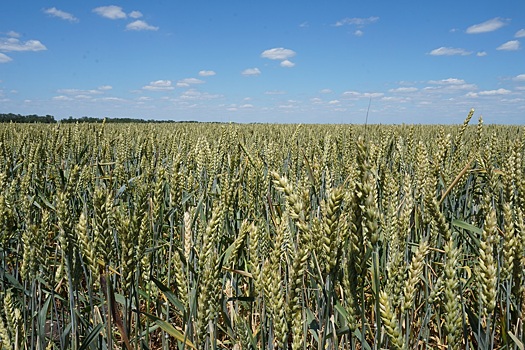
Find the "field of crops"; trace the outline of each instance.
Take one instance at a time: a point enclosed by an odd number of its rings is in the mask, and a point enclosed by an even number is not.
[[[0,349],[426,349],[523,349],[525,338],[522,321],[525,308],[525,163],[524,150],[525,126],[468,125],[473,113],[457,126],[141,124],[0,125]]]

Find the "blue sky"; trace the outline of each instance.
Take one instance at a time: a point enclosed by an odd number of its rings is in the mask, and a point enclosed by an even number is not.
[[[369,123],[461,123],[471,107],[489,123],[525,124],[525,0],[485,1],[248,1],[26,1],[3,1],[0,14],[0,113],[50,114],[59,119],[70,116],[117,117],[210,121],[318,123],[364,123],[369,105]]]

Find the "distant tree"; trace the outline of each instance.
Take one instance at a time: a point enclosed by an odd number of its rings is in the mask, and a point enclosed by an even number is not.
[[[44,116],[39,116],[35,114],[28,115],[24,115],[9,113],[0,114],[0,123],[46,123],[51,124],[59,122],[64,124],[75,123],[103,123],[104,118],[101,118],[84,116],[77,118],[70,116],[59,121],[55,120],[54,116],[48,114]],[[185,120],[156,120],[136,118],[121,117],[117,118],[106,118],[106,123],[198,123],[197,121]]]
[[[5,123],[13,122],[14,123],[56,123],[54,117],[50,115],[43,116],[39,116],[35,114],[25,116],[18,114],[9,113],[5,114],[0,114],[0,122]]]

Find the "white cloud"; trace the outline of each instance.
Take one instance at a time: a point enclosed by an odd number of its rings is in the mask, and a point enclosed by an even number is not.
[[[70,101],[73,99],[67,96],[61,95],[58,96],[54,96],[52,99],[56,101]]]
[[[296,55],[296,52],[290,49],[286,49],[281,47],[282,48],[274,48],[266,50],[262,52],[261,57],[270,59],[275,60],[286,60]]]
[[[361,30],[356,30],[354,33],[354,35],[359,37],[363,36],[364,32]]]
[[[216,75],[216,72],[212,70],[200,70],[198,74],[203,77],[212,76]]]
[[[476,98],[480,96],[495,96],[506,95],[511,94],[511,91],[506,89],[500,88],[501,89],[493,90],[489,90],[481,91],[477,93],[473,92],[470,92],[465,95],[467,97]]]
[[[424,88],[423,87],[423,91],[433,93],[431,92],[446,93],[453,93],[458,91],[459,90],[473,90],[478,88],[475,84],[442,84],[438,86],[428,86]]]
[[[410,98],[400,97],[386,96],[381,98],[382,101],[393,102],[405,103],[411,100]]]
[[[139,11],[133,11],[129,13],[129,17],[133,18],[135,19],[140,18],[144,15]]]
[[[193,84],[201,84],[205,82],[201,80],[194,78],[187,78],[185,79],[179,80],[176,85],[178,86],[176,87],[188,87]]]
[[[462,48],[443,47],[439,47],[439,48],[433,50],[428,54],[435,56],[445,56],[460,55],[464,56],[469,55],[472,53]]]
[[[109,6],[103,6],[93,9],[93,12],[96,13],[101,16],[110,19],[123,19],[127,18],[127,17],[126,13],[122,10],[122,7],[111,5]]]
[[[99,90],[91,89],[91,90],[71,89],[60,89],[56,91],[61,94],[70,95],[82,96],[103,94],[103,92]]]
[[[7,34],[7,36],[14,38],[19,38],[21,35],[18,33],[14,31],[9,31]]]
[[[112,88],[112,86],[108,85],[104,85],[99,87],[98,86],[98,90],[107,91],[107,90],[111,90]]]
[[[8,56],[2,53],[0,53],[0,63],[6,63],[12,61],[12,59]]]
[[[104,97],[102,98],[97,99],[97,101],[104,101],[119,102],[123,102],[127,100],[121,98],[115,97]]]
[[[371,93],[365,92],[367,93],[362,93],[355,91],[347,91],[342,94],[344,97],[353,98],[375,98],[384,96],[384,93],[374,92],[375,93]]]
[[[288,60],[285,60],[281,62],[280,65],[282,67],[290,68],[295,66],[295,63],[292,62]]]
[[[188,78],[178,81],[181,82],[189,84],[200,84],[204,83],[204,81],[196,78]]]
[[[517,40],[512,40],[500,45],[497,49],[497,50],[510,51],[515,51],[519,49],[520,47],[520,42]]]
[[[512,93],[511,92],[511,91],[506,89],[500,88],[501,89],[493,90],[480,91],[478,94],[484,96],[504,95]]]
[[[406,93],[418,91],[418,88],[412,87],[401,87],[394,89],[390,89],[389,92],[396,93]]]
[[[379,93],[375,92],[377,93],[364,93],[361,95],[365,98],[375,98],[384,96],[384,93]]]
[[[519,30],[517,33],[516,31],[515,37],[518,38],[525,37],[525,29],[523,29]]]
[[[377,22],[379,19],[379,17],[373,16],[366,18],[356,18],[358,17],[350,18],[345,18],[337,22],[333,25],[337,27],[345,25],[355,25],[359,27],[361,27],[365,25]]]
[[[477,51],[476,56],[481,57],[486,56],[487,54],[487,52],[483,51],[479,52],[478,53]]]
[[[21,42],[19,39],[13,38],[0,38],[0,51],[8,52],[11,51],[37,51],[48,50],[40,41],[36,40],[29,40],[25,42]]]
[[[309,23],[306,21],[304,22],[303,22],[298,26],[301,28],[307,28],[309,27]]]
[[[270,91],[267,91],[263,94],[268,95],[282,95],[286,94],[286,91],[278,90],[274,90]]]
[[[491,19],[481,23],[473,25],[467,28],[466,33],[471,34],[476,34],[490,32],[494,31],[506,25],[508,21],[508,20],[497,17],[492,19]]]
[[[437,81],[432,80],[427,83],[437,85],[438,86],[431,86],[423,88],[423,91],[431,93],[455,93],[461,90],[474,90],[478,87],[474,84],[469,84],[461,79],[450,78]]]
[[[428,81],[429,84],[448,85],[458,85],[467,83],[464,81],[466,80],[454,78],[446,78],[448,79],[436,80],[432,80]]]
[[[504,98],[500,100],[502,101],[501,102],[518,103],[522,103],[525,99],[521,98],[517,98],[509,99]]]
[[[241,74],[245,76],[257,76],[261,74],[261,71],[257,68],[249,68],[247,69],[243,70]]]
[[[153,26],[150,25],[146,22],[142,20],[136,20],[136,21],[129,23],[126,27],[127,30],[143,31],[144,30],[156,31],[160,28],[159,27]]]
[[[321,94],[327,94],[332,93],[332,90],[330,89],[323,89],[319,91]]]
[[[201,92],[195,89],[190,89],[181,94],[180,98],[183,100],[205,100],[216,99],[222,97],[221,95],[215,94],[210,94],[206,92]]]
[[[149,83],[151,84],[145,86],[142,88],[143,90],[154,91],[164,91],[173,90],[174,88],[171,81],[169,80],[159,80],[155,81]]]
[[[251,104],[242,104],[244,105],[240,105],[239,108],[251,108],[255,107]]]
[[[327,103],[331,105],[339,104],[341,102],[338,100],[332,100]]]
[[[522,74],[518,75],[511,80],[515,81],[525,81],[525,74]]]
[[[43,12],[54,17],[57,17],[72,22],[76,22],[80,21],[73,15],[67,12],[63,11],[60,10],[54,7],[51,8],[43,10],[45,11]]]

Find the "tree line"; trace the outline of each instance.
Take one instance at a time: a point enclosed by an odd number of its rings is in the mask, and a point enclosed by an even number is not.
[[[9,113],[5,114],[0,114],[0,122],[4,123],[8,122],[19,123],[57,123],[54,117],[50,115],[43,116],[33,115],[24,115]]]
[[[188,123],[196,123],[196,121],[186,121],[164,120],[147,120],[135,118],[101,118],[82,116],[84,117],[75,118],[71,116],[68,118],[57,120],[51,115],[40,116],[35,114],[29,115],[24,115],[9,113],[0,114],[0,123],[45,123],[49,124],[61,122],[62,123],[102,123],[105,119],[107,123],[179,123],[183,122]]]

